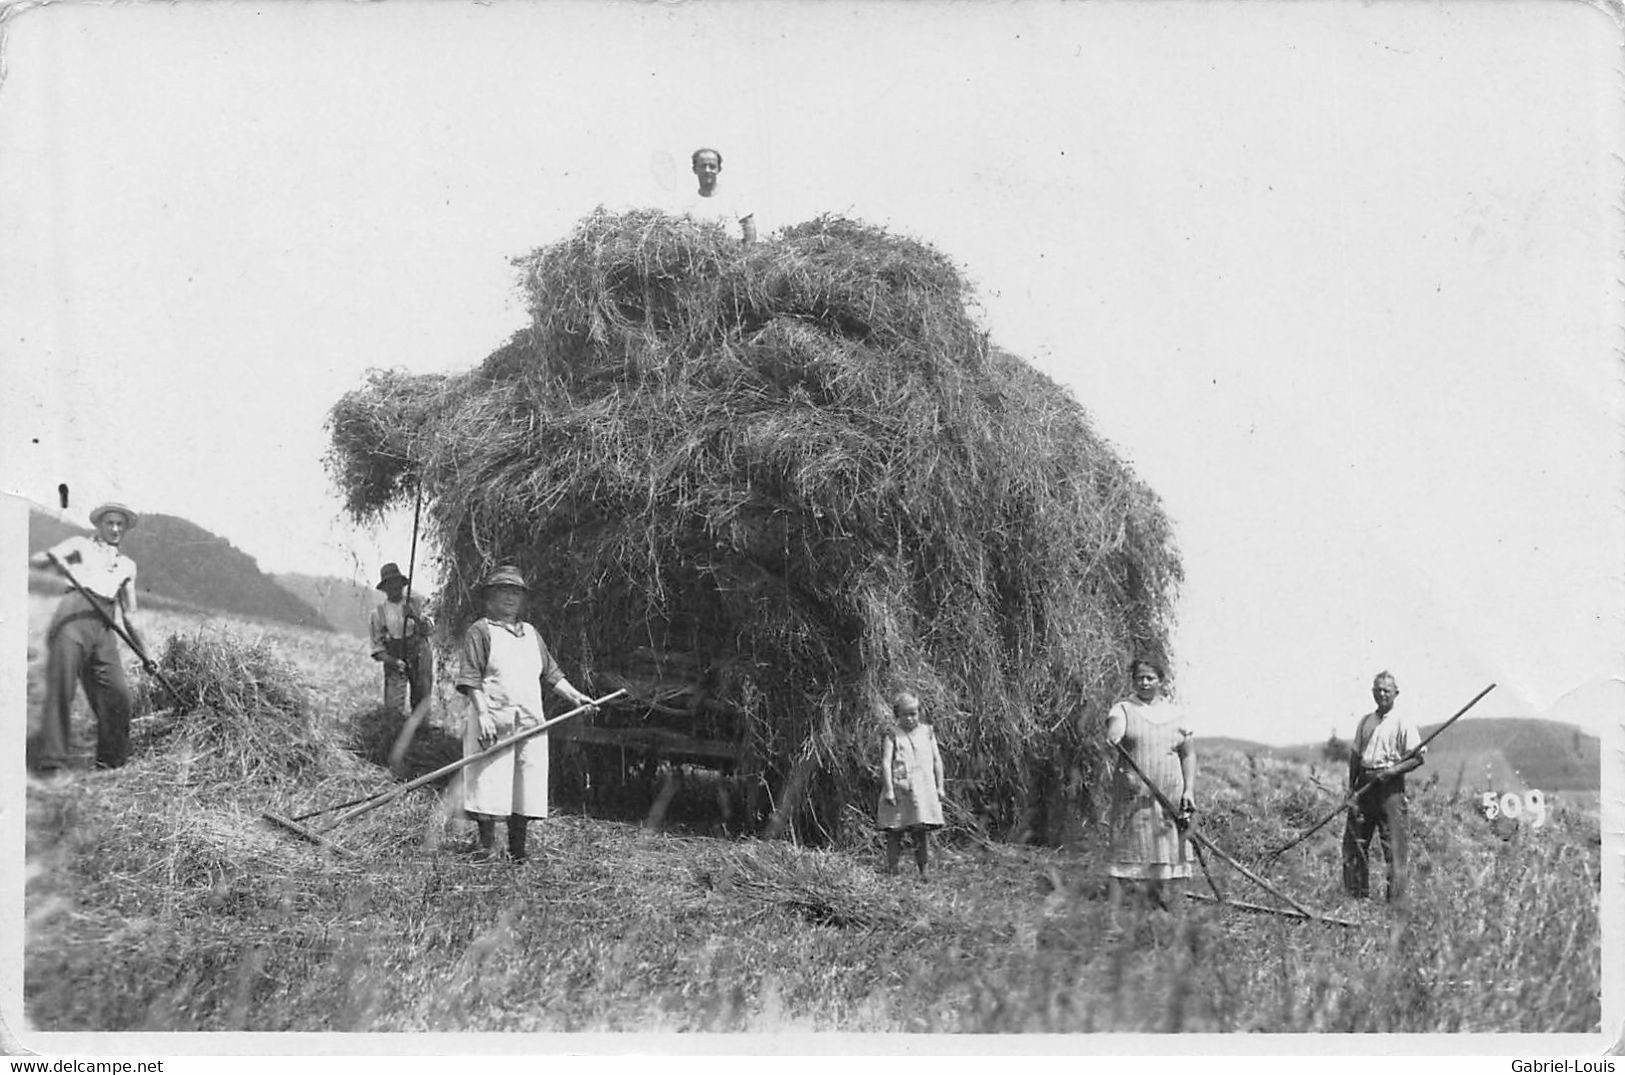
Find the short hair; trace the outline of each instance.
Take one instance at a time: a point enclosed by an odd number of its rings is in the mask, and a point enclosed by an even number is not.
[[[723,157],[719,150],[708,147],[702,147],[693,151],[691,155],[691,168],[698,166],[700,156],[706,153],[710,153],[716,157],[719,171],[723,165]]]
[[[1147,656],[1139,656],[1130,661],[1128,668],[1129,677],[1132,681],[1137,670],[1143,666],[1148,668],[1156,674],[1159,680],[1167,681],[1168,677],[1165,666],[1160,660]]]
[[[1396,691],[1398,690],[1397,680],[1390,671],[1384,670],[1373,677],[1372,686],[1374,688],[1380,683],[1385,681],[1391,683]]]
[[[919,706],[919,699],[913,693],[906,691],[900,691],[895,694],[891,700],[891,706],[894,712],[902,708],[908,703],[912,703],[917,709]]]

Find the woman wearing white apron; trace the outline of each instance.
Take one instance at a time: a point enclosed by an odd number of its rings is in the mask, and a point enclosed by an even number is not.
[[[543,722],[543,683],[577,706],[591,701],[569,682],[533,626],[521,619],[529,590],[516,567],[498,567],[482,586],[486,614],[465,631],[457,687],[472,703],[464,721],[463,755],[473,755],[525,728]],[[548,816],[548,734],[543,732],[487,759],[470,765],[463,771],[464,809],[475,818],[480,838],[475,857],[485,861],[494,857],[495,823],[500,818],[507,818],[510,856],[517,862],[527,859],[526,832],[529,819]]]

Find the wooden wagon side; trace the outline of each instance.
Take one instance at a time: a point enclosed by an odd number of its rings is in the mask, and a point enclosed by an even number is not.
[[[602,800],[604,791],[624,809],[627,803],[649,798],[644,824],[659,829],[685,769],[701,768],[717,773],[719,810],[725,828],[754,829],[766,783],[765,767],[751,739],[747,714],[717,697],[715,689],[722,662],[686,652],[641,646],[611,667],[600,664],[594,671],[594,682],[606,691],[625,689],[628,696],[589,716],[560,726],[554,737],[578,768],[575,791],[589,801]]]

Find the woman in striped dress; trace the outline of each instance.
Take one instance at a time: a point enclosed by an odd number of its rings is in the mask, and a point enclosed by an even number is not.
[[[1191,876],[1190,850],[1177,825],[1130,766],[1119,762],[1114,783],[1111,860],[1108,871],[1112,906],[1121,906],[1124,883],[1145,888],[1157,903],[1170,911],[1176,904],[1185,880]],[[1134,694],[1113,706],[1108,717],[1106,733],[1108,744],[1120,744],[1139,768],[1170,801],[1177,802],[1182,815],[1194,810],[1194,781],[1196,762],[1191,725],[1180,707],[1162,696],[1166,672],[1158,662],[1141,658],[1129,666]]]

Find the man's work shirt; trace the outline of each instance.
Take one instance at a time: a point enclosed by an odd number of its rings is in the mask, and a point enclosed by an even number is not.
[[[1353,749],[1364,769],[1383,769],[1397,764],[1422,741],[1420,730],[1409,717],[1401,716],[1395,709],[1382,718],[1375,710],[1362,717],[1358,724],[1353,743]]]
[[[374,658],[381,658],[388,652],[389,642],[406,637],[405,622],[406,599],[398,603],[386,600],[375,609],[371,617],[369,630]],[[423,612],[423,602],[421,596],[413,594],[410,598],[414,623],[413,635],[426,638],[433,626]]]
[[[85,590],[108,601],[119,601],[127,611],[135,611],[135,580],[137,571],[136,562],[119,552],[117,547],[104,542],[98,537],[77,535],[68,538],[50,550],[56,559],[67,565],[73,576]]]
[[[753,210],[735,197],[719,183],[710,197],[703,197],[694,189],[687,190],[674,209],[676,213],[688,216],[698,221],[711,221],[720,224],[731,238],[743,238],[742,221],[754,215]]]

